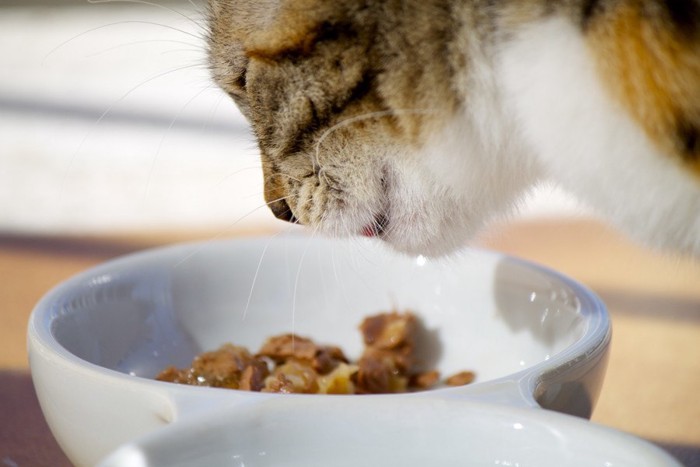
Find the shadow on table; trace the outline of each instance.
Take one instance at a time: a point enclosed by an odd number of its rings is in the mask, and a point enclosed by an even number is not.
[[[700,446],[685,445],[660,442],[649,440],[669,453],[682,463],[686,467],[700,467]]]
[[[63,453],[52,435],[41,411],[39,405],[29,373],[25,371],[0,371],[0,412],[4,421],[0,424],[0,466],[69,467],[72,465]]]
[[[615,314],[620,314],[642,316],[660,319],[694,323],[700,323],[700,299],[692,297],[682,297],[657,293],[641,293],[637,291],[630,293],[623,290],[600,288],[595,288],[595,292],[599,295],[611,312]]]
[[[0,413],[4,414],[4,423],[0,424],[0,465],[9,466],[58,467],[68,467],[72,465],[63,453],[52,435],[41,411],[29,373],[25,371],[0,371]],[[671,444],[649,440],[669,453],[687,467],[700,467],[700,446]]]
[[[0,249],[15,251],[26,251],[65,256],[94,258],[109,258],[130,253],[142,246],[129,244],[128,242],[119,242],[109,238],[87,237],[27,235],[21,234],[3,233],[0,229]]]

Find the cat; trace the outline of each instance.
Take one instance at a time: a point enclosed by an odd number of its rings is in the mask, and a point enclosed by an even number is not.
[[[510,212],[529,188],[547,179],[555,182],[609,219],[612,224],[650,246],[696,257],[700,256],[700,2],[691,0],[209,0],[208,47],[213,80],[231,96],[249,122],[260,146],[266,200],[275,216],[333,235],[378,236],[396,249],[413,254],[442,255],[460,248],[494,216]]]

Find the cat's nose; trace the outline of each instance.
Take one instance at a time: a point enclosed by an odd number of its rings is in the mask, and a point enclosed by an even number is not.
[[[281,220],[287,221],[292,223],[299,224],[298,219],[294,215],[291,209],[286,201],[282,199],[269,203],[269,207],[275,217]]]

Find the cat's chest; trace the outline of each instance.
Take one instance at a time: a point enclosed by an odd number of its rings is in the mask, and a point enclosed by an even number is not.
[[[463,94],[463,106],[449,119],[443,127],[428,136],[425,145],[415,154],[421,168],[457,191],[464,191],[465,186],[483,186],[489,184],[499,184],[503,181],[518,179],[531,181],[535,179],[539,170],[533,153],[523,137],[521,126],[515,114],[509,110],[509,104],[500,85],[499,71],[492,61],[482,57],[471,57],[471,68],[463,71],[459,92]]]

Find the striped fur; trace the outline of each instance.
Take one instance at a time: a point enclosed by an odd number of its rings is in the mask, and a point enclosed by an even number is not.
[[[268,203],[277,217],[309,225],[332,235],[377,234],[398,249],[438,255],[453,250],[495,215],[508,212],[529,186],[549,177],[607,216],[611,222],[649,244],[700,256],[700,1],[694,0],[210,0],[210,56],[214,80],[234,98],[250,121],[260,144]]]

